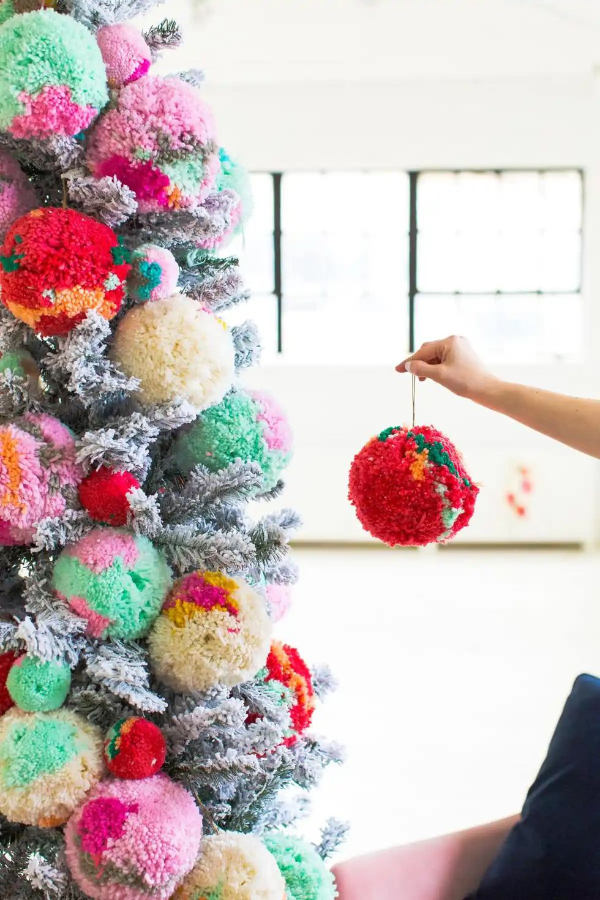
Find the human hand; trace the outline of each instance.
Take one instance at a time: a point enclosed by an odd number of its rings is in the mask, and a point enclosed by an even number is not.
[[[476,355],[469,342],[463,337],[452,336],[445,339],[424,343],[419,350],[396,367],[397,372],[408,372],[423,381],[428,378],[445,387],[457,395],[481,402],[497,380],[487,370]]]

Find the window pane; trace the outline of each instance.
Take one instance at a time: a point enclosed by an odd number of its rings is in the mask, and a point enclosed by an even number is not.
[[[239,257],[245,282],[251,291],[266,294],[274,292],[274,261],[273,238],[274,217],[273,208],[273,179],[270,174],[254,173],[250,175],[253,198],[253,213],[244,228],[243,233],[237,236],[222,250],[221,255],[230,255]]]

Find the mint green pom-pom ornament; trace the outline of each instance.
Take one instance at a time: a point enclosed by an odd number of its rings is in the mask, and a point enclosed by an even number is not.
[[[0,27],[0,129],[19,139],[46,138],[54,135],[75,136],[86,130],[108,100],[105,66],[96,40],[90,31],[70,16],[57,14],[53,9],[39,9],[7,18]],[[3,4],[0,15],[9,13],[11,7]]]
[[[258,463],[262,472],[262,483],[255,493],[268,491],[275,487],[283,470],[291,458],[292,444],[292,433],[283,412],[270,395],[262,392],[240,391],[231,392],[218,404],[202,412],[190,428],[182,432],[175,444],[174,453],[176,465],[183,474],[188,474],[195,466],[200,464],[215,472],[228,466],[236,460]]]
[[[249,173],[242,165],[230,156],[224,148],[219,149],[220,172],[217,178],[217,190],[229,189],[235,191],[239,198],[239,209],[237,215],[237,222],[232,233],[237,234],[241,232],[245,224],[251,217],[254,207],[254,203]]]
[[[282,832],[264,836],[264,843],[275,859],[286,884],[287,900],[334,900],[336,893],[333,876],[315,849],[303,840]]]
[[[55,710],[62,706],[69,692],[71,683],[71,672],[67,663],[52,661],[44,661],[30,654],[26,654],[15,661],[10,670],[6,684],[7,689],[16,706],[26,712],[46,712]]]

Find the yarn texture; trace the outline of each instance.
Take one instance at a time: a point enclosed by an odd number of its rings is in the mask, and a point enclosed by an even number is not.
[[[202,835],[202,818],[190,793],[163,774],[136,781],[107,780],[100,783],[68,822],[65,832],[67,861],[73,878],[88,897],[100,900],[168,900],[185,875],[191,870],[196,860]]]
[[[277,584],[273,583],[267,585],[265,590],[268,609],[271,620],[275,623],[281,621],[290,609],[292,601],[292,589],[290,585],[286,584]]]
[[[180,272],[178,263],[171,251],[155,244],[147,243],[139,246],[132,254],[132,269],[129,276],[128,285],[128,294],[139,303],[167,298],[176,292]]]
[[[107,767],[112,774],[122,779],[139,779],[154,775],[162,768],[166,757],[166,741],[159,727],[145,718],[131,717],[119,720],[109,731],[104,742],[104,754]]]
[[[65,822],[90,789],[102,777],[103,769],[101,736],[97,728],[75,713],[65,710],[43,713],[26,713],[13,707],[0,718],[0,812],[10,821],[41,827],[57,827]]]
[[[88,512],[91,518],[96,521],[115,526],[122,526],[126,524],[130,510],[128,498],[129,491],[140,488],[140,483],[134,476],[127,472],[114,471],[106,467],[102,467],[86,476],[79,485],[78,492],[81,504]]]
[[[137,29],[125,23],[104,26],[98,30],[96,37],[105,66],[109,86],[114,89],[121,88],[125,85],[137,80],[147,73],[151,65],[151,52],[142,35]]]
[[[60,15],[49,8],[11,17],[0,26],[0,130],[7,131],[17,138],[46,138],[52,135],[74,136],[88,127],[108,100],[105,69],[98,45],[90,31],[69,16]]]
[[[390,545],[424,545],[448,540],[469,523],[474,510],[478,489],[466,472],[461,457],[449,439],[432,427],[420,426],[411,429],[398,426],[389,428],[370,440],[354,458],[350,471],[349,498],[363,527],[375,537]]]
[[[73,209],[45,207],[33,210],[15,222],[6,235],[0,256],[0,282],[2,302],[15,316],[44,336],[65,334],[86,317],[88,311],[95,310],[107,319],[113,318],[120,308],[125,293],[124,288],[129,269],[128,254],[111,228]]]
[[[315,696],[310,671],[296,649],[275,640],[271,645],[265,668],[257,674],[257,679],[267,685],[277,703],[284,706],[289,710],[291,723],[289,733],[283,742],[288,746],[292,746],[300,735],[310,726],[315,708]]]
[[[195,571],[176,581],[150,634],[149,643],[151,661],[156,676],[167,685],[182,692],[204,691],[220,684],[233,686],[253,677],[265,663],[269,650],[271,626],[262,597],[242,579],[228,577],[219,572]]]
[[[69,666],[63,662],[42,660],[30,654],[25,654],[15,661],[8,674],[6,685],[9,693],[16,706],[27,712],[35,712],[50,711],[57,709],[63,705],[69,692],[71,684],[71,671]]]
[[[164,78],[148,76],[125,86],[119,95],[116,107],[108,111],[91,131],[86,162],[96,177],[115,176],[135,192],[140,212],[186,209],[193,209],[199,206],[214,185],[219,171],[219,161],[212,113],[199,92],[195,87],[175,77]]]
[[[298,838],[283,832],[266,835],[265,840],[266,846],[275,859],[285,882],[287,900],[334,900],[336,892],[333,876],[313,846]]]
[[[291,458],[292,444],[291,431],[282,410],[270,395],[264,392],[248,392],[239,390],[230,393],[218,404],[203,412],[192,426],[178,438],[174,452],[176,464],[183,474],[187,474],[199,463],[215,472],[228,466],[237,459],[258,463],[263,473],[263,481],[257,492],[269,491],[276,485],[283,470]]]
[[[18,653],[10,651],[0,654],[0,717],[15,704],[8,690],[6,682],[12,666],[16,659],[18,659]]]
[[[0,151],[0,240],[4,240],[5,234],[14,221],[38,205],[38,198],[36,190],[31,184],[16,160],[4,151]]]
[[[285,883],[276,863],[262,841],[253,835],[233,832],[223,832],[205,838],[202,843],[199,858],[191,873],[185,879],[173,896],[174,900],[240,900],[286,900]],[[316,894],[310,900],[321,900],[320,895]]]
[[[56,592],[76,614],[87,621],[87,633],[96,638],[117,638],[132,640],[145,635],[158,614],[171,582],[169,567],[161,554],[146,537],[123,530],[108,528],[99,528],[92,531],[79,541],[66,547],[58,558],[54,566],[52,583]]]
[[[182,397],[200,410],[220,401],[232,383],[234,375],[235,356],[232,338],[224,324],[211,313],[205,311],[194,301],[182,295],[177,294],[168,298],[136,307],[128,311],[117,327],[112,350],[113,358],[126,374],[141,380],[140,397],[145,404],[166,403]]]

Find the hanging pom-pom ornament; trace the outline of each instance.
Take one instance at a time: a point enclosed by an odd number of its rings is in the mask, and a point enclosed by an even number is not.
[[[66,699],[71,685],[71,669],[66,663],[52,660],[43,660],[28,653],[18,658],[13,665],[8,675],[6,686],[15,705],[25,712],[45,712],[55,710],[62,706]]]
[[[149,70],[152,59],[151,51],[139,30],[125,23],[103,26],[97,31],[96,36],[105,66],[109,87],[118,89],[144,76]]]
[[[66,857],[73,878],[87,897],[108,900],[166,900],[195,864],[202,837],[202,819],[191,794],[166,776],[159,774],[142,780],[106,780],[97,786],[69,821],[65,831]]]
[[[0,654],[0,717],[15,704],[9,692],[6,684],[10,670],[13,664],[19,656],[17,652],[10,651]]]
[[[251,834],[225,831],[206,837],[202,842],[199,858],[193,869],[173,895],[173,900],[255,900],[286,900],[285,883],[275,860],[260,839]],[[321,895],[315,893],[310,900],[321,900]]]
[[[278,704],[286,707],[290,715],[290,730],[284,741],[286,746],[292,746],[303,732],[310,726],[315,708],[315,695],[310,671],[296,649],[274,640],[271,646],[265,667],[257,674],[257,680],[265,684]]]
[[[103,467],[89,473],[79,485],[78,492],[81,504],[93,520],[118,527],[126,524],[130,508],[128,497],[129,492],[140,488],[140,483],[131,473],[123,471],[115,471],[107,467]]]
[[[113,358],[127,375],[139,379],[141,400],[147,404],[167,403],[179,398],[186,400],[200,410],[220,401],[233,382],[235,367],[235,353],[231,334],[223,322],[211,313],[203,310],[193,299],[177,294],[171,297],[135,307],[128,311],[117,327],[112,350]]]
[[[390,427],[370,440],[355,457],[350,470],[349,499],[355,507],[357,516],[365,530],[388,545],[421,546],[434,542],[448,541],[470,522],[479,490],[469,476],[454,445],[436,429],[427,426],[403,427]]]
[[[128,253],[121,245],[114,231],[108,226],[72,209],[46,207],[33,210],[15,222],[7,233],[0,255],[0,282],[2,303],[17,317],[43,336],[64,335],[85,318],[89,311],[94,310],[107,319],[112,319],[120,309],[129,268]]]
[[[58,14],[52,10],[39,10],[11,17],[0,26],[0,130],[8,132],[15,138],[47,138],[53,135],[75,136],[88,128],[108,99],[105,68],[100,51],[92,33],[71,16]]]
[[[137,779],[146,778],[156,774],[163,766],[166,756],[166,741],[159,727],[150,721],[139,716],[119,720],[108,732],[104,744],[104,754],[107,767],[112,774],[121,779]]]
[[[191,426],[182,432],[175,445],[174,457],[181,474],[187,474],[199,463],[215,472],[226,467],[238,459],[248,462],[257,462],[261,469],[263,476],[257,493],[271,490],[276,485],[283,470],[291,458],[292,444],[291,430],[282,410],[271,396],[263,392],[248,392],[239,390],[231,392],[218,404],[203,412]]]
[[[275,859],[285,882],[287,900],[333,900],[337,895],[334,879],[332,874],[313,846],[298,838],[284,832],[266,834],[264,843]]]
[[[44,519],[63,516],[73,492],[83,475],[76,461],[75,441],[72,432],[56,419],[46,414],[28,414],[21,418],[0,426],[0,545],[26,545],[34,542],[36,526]]]
[[[176,293],[180,270],[174,255],[167,249],[151,243],[147,243],[139,246],[133,253],[131,259],[132,267],[128,280],[128,293],[136,302],[141,303],[164,299]]]
[[[13,707],[0,718],[0,813],[13,822],[41,827],[57,827],[66,821],[91,788],[97,783],[103,772],[102,742],[99,730],[77,714],[63,709],[52,712],[27,713]]]
[[[221,684],[231,687],[253,677],[265,663],[269,649],[271,626],[262,597],[241,578],[231,578],[219,572],[197,571],[184,576],[175,583],[149,636],[150,657],[155,674],[163,682],[176,690],[184,692],[204,691]]]
[[[78,541],[64,549],[54,564],[52,584],[59,597],[65,601],[74,613],[87,621],[87,633],[94,638],[114,638],[132,640],[145,636],[158,613],[171,583],[169,567],[161,554],[146,537],[123,530],[102,527],[94,530]]]
[[[140,213],[166,210],[193,209],[198,207],[213,187],[219,170],[219,163],[213,115],[197,88],[175,77],[164,78],[147,76],[124,87],[117,98],[117,105],[105,114],[90,134],[87,158],[88,165],[95,177],[114,176],[136,193]]]
[[[271,620],[275,623],[281,621],[290,609],[292,602],[292,590],[291,585],[287,584],[269,583],[266,587],[266,596],[268,609]]]
[[[0,240],[4,240],[5,234],[14,221],[38,205],[38,199],[36,191],[29,181],[16,160],[4,151],[0,151]]]

